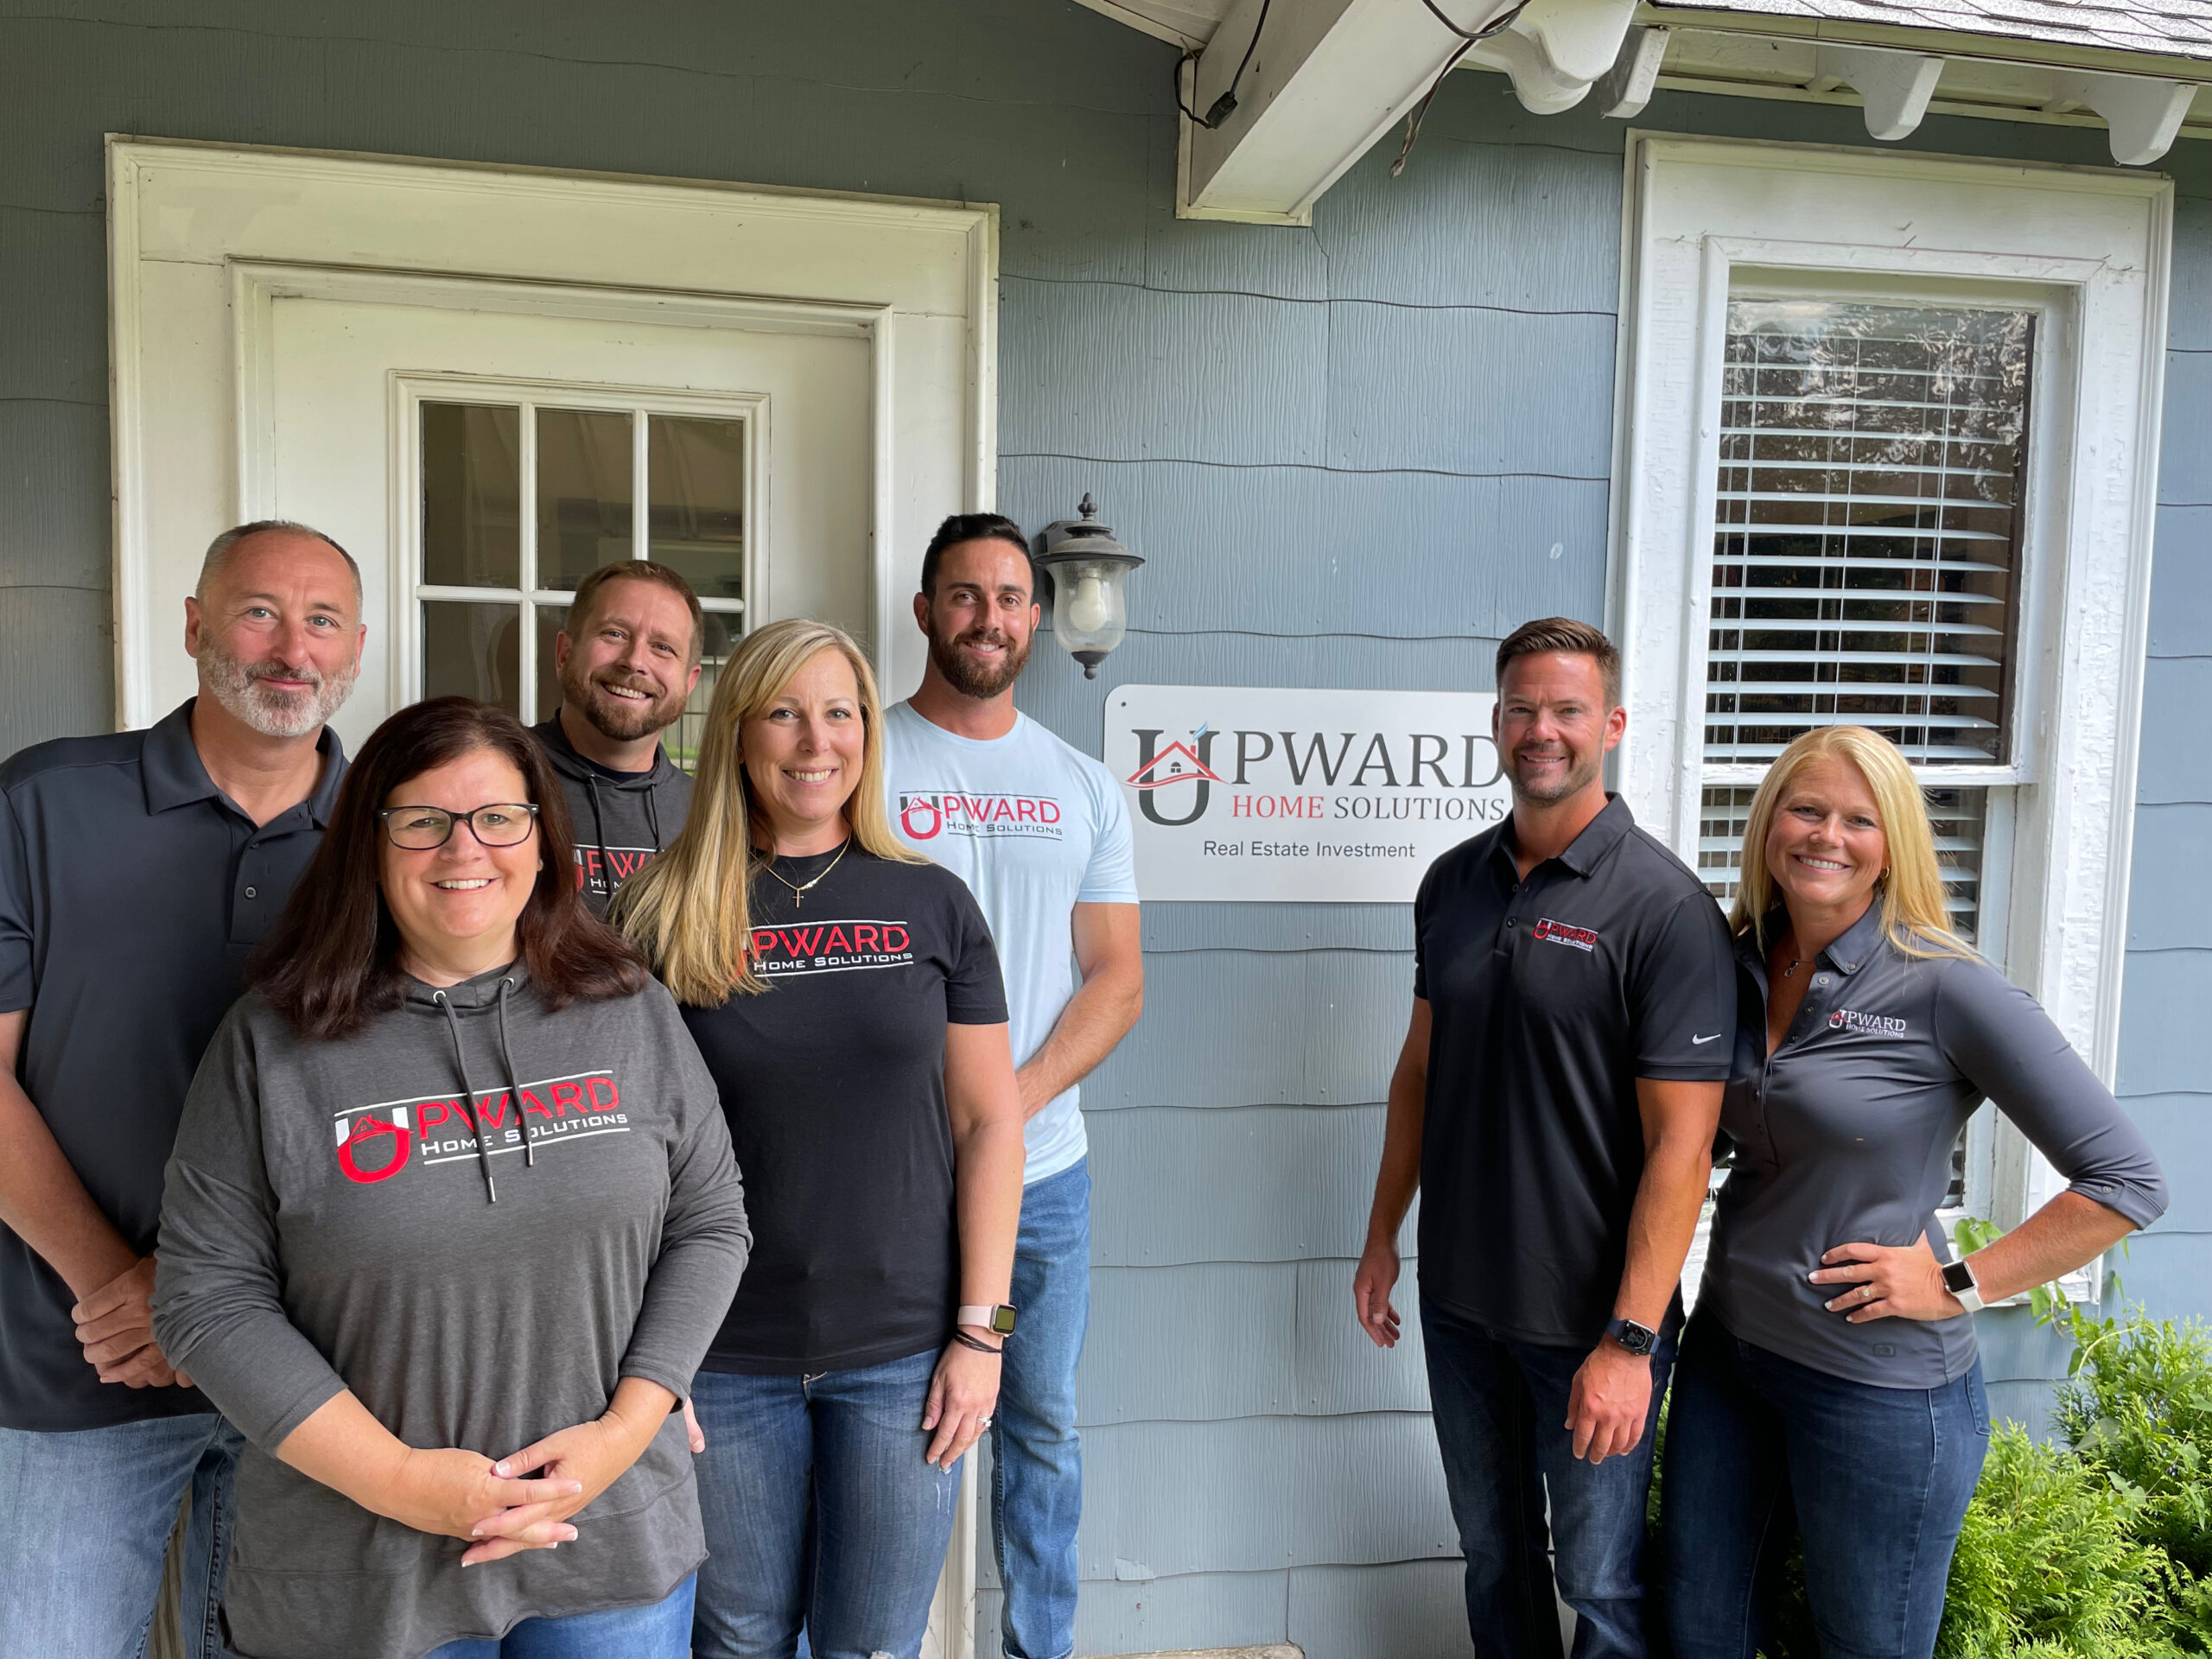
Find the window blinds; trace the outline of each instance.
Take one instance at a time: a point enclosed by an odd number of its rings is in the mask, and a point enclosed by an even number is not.
[[[1796,737],[1820,725],[1862,724],[1884,734],[1916,764],[1993,767],[2006,763],[2034,314],[1985,309],[1740,299],[1732,302],[1725,348],[1703,756],[1707,766],[1764,766]],[[1955,926],[1970,939],[1975,931],[1986,791],[1967,784],[1928,791]],[[1699,847],[1700,870],[1718,897],[1732,897],[1751,789],[1730,783],[1705,790]]]
[[[1881,731],[1917,762],[1987,763],[2004,760],[2032,314],[1830,303],[1826,302],[1733,302],[1726,346],[1704,754],[1710,764],[1763,763],[1814,726],[1853,722]]]

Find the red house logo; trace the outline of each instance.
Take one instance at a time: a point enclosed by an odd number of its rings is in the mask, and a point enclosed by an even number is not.
[[[1144,791],[1185,781],[1223,782],[1200,755],[1185,743],[1178,741],[1147,760],[1125,782],[1129,785]]]

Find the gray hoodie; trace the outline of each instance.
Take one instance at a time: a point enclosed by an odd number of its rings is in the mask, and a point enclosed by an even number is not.
[[[158,1341],[251,1442],[240,1461],[226,1606],[235,1647],[256,1659],[412,1659],[459,1637],[497,1638],[519,1621],[652,1604],[671,1594],[706,1554],[682,1418],[672,1414],[637,1464],[575,1518],[576,1543],[462,1570],[463,1543],[378,1516],[276,1460],[273,1452],[309,1414],[345,1389],[410,1446],[469,1448],[496,1459],[603,1412],[621,1377],[642,1376],[684,1395],[737,1287],[751,1243],[717,1090],[664,987],[550,1011],[517,965],[441,991],[410,980],[404,1003],[350,1039],[308,1044],[257,994],[238,1001],[213,1039],[192,1087],[168,1172],[154,1313]],[[468,1100],[490,1133],[480,1142]]]
[[[682,830],[687,817],[695,780],[671,760],[664,748],[656,747],[653,767],[640,774],[623,774],[596,766],[575,750],[557,715],[531,728],[562,782],[569,810],[579,893],[594,914],[603,917],[616,890],[632,874],[652,861]]]

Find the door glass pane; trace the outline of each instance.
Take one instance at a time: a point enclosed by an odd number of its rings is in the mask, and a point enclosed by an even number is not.
[[[702,598],[743,598],[745,423],[741,420],[714,420],[653,416],[649,422],[649,515],[652,558],[682,572]]]
[[[568,607],[540,603],[536,608],[537,637],[537,709],[532,719],[540,721],[552,718],[560,707],[562,694],[556,664],[556,639],[565,623]]]
[[[493,703],[513,712],[518,711],[520,608],[513,603],[490,604],[429,601],[423,601],[423,693],[427,698],[455,694]]]
[[[631,419],[626,413],[542,408],[537,410],[537,541],[536,584],[541,589],[572,590],[583,576],[603,563],[632,557],[632,497]]]
[[[520,582],[519,511],[520,411],[514,407],[429,403],[420,408],[423,505],[423,581],[428,584],[516,588]]]
[[[699,747],[705,730],[707,715],[720,671],[728,658],[741,632],[741,619],[730,613],[709,612],[705,613],[701,675],[683,712],[676,723],[664,733],[664,743],[675,764],[693,773],[697,772]]]

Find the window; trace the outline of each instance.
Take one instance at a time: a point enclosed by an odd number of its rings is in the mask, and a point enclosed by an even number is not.
[[[1610,620],[1624,650],[1629,725],[1618,781],[1638,819],[1694,864],[1718,898],[1732,898],[1749,803],[1771,760],[1793,738],[1823,724],[1864,723],[1897,741],[1923,776],[1955,928],[2029,989],[2107,1083],[2114,1074],[2164,342],[2171,186],[2103,172],[1642,134],[1632,140]],[[1982,1114],[1955,1159],[1952,1200],[2009,1226],[2060,1185],[2015,1132]]]
[[[419,402],[421,528],[418,583],[421,696],[465,695],[502,705],[531,721],[549,718],[560,704],[555,644],[577,582],[607,563],[646,557],[680,570],[692,584],[707,613],[703,672],[687,709],[665,741],[677,764],[692,766],[716,673],[741,628],[747,593],[747,494],[751,456],[747,419],[530,402]]]

